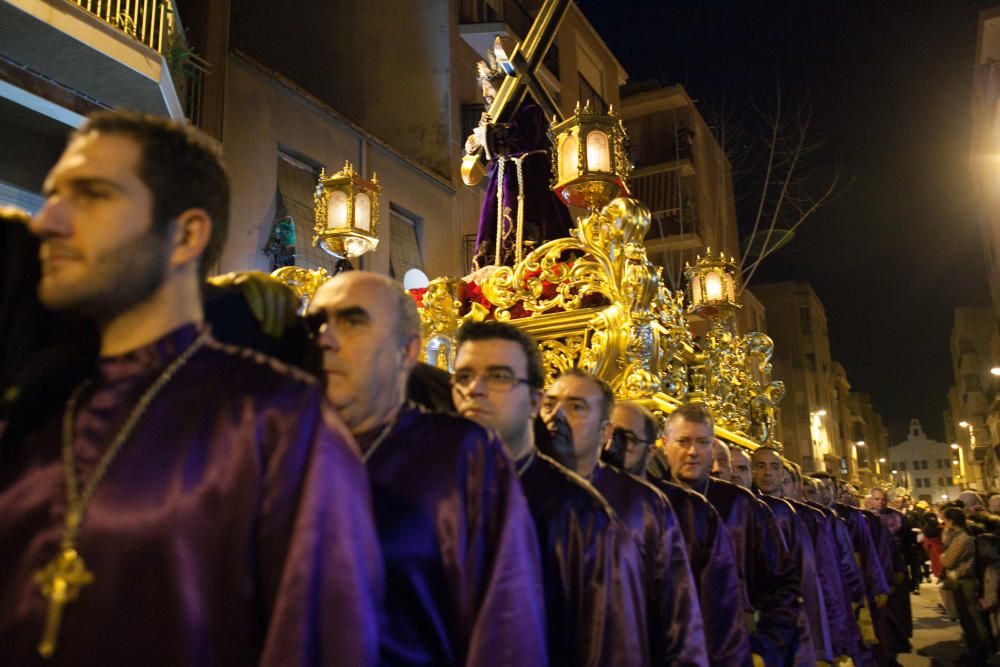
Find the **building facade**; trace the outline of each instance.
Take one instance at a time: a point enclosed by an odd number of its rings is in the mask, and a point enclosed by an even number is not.
[[[914,500],[923,500],[935,503],[956,498],[963,486],[960,470],[960,464],[955,451],[946,443],[930,440],[924,432],[919,420],[913,418],[910,423],[907,440],[890,447],[890,461],[893,486],[908,488]]]
[[[963,458],[970,470],[968,482],[974,489],[991,490],[995,488],[1000,470],[991,424],[991,410],[995,401],[994,378],[991,373],[991,349],[995,326],[992,307],[959,307],[954,310],[954,320],[949,343],[954,382],[948,393],[948,407],[944,415],[945,434],[950,443],[957,443],[961,449]]]

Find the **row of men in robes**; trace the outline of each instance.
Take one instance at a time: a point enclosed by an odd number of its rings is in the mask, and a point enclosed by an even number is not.
[[[774,499],[779,496],[790,505],[812,539],[812,546],[803,541],[803,577],[810,568],[817,572],[817,591],[810,595],[808,586],[803,585],[803,598],[813,642],[819,649],[829,637],[827,655],[850,657],[855,665],[895,665],[898,654],[911,651],[912,620],[907,552],[914,538],[906,517],[895,509],[887,506],[884,492],[879,488],[872,489],[873,510],[861,509],[859,496],[854,487],[824,472],[803,477],[798,466],[765,447],[752,453],[716,442],[715,473],[758,491],[779,518],[788,512]],[[828,530],[816,524],[817,514],[811,510],[820,510],[829,525]],[[808,566],[810,545],[813,553],[814,569]]]
[[[636,404],[616,404],[606,383],[571,369],[545,389],[537,342],[512,325],[493,322],[466,325],[458,335],[454,373],[446,380],[452,410],[424,410],[407,400],[421,347],[419,318],[411,298],[386,277],[358,271],[339,275],[318,290],[308,309],[322,385],[273,359],[218,342],[204,323],[202,280],[223,245],[228,211],[228,180],[218,157],[193,132],[159,119],[118,112],[98,115],[77,131],[45,182],[46,205],[28,224],[42,246],[38,298],[46,309],[73,314],[96,327],[101,352],[48,410],[12,411],[0,442],[0,649],[10,664],[82,664],[96,659],[108,664],[669,665],[806,665],[854,655],[813,629],[824,591],[804,564],[819,548],[791,505],[709,476],[715,439],[711,414],[698,404],[681,406],[666,419],[662,446],[649,455],[659,435],[651,415]],[[603,462],[599,453],[609,441],[620,456]],[[863,595],[885,594],[869,585]]]
[[[205,323],[202,280],[223,246],[228,214],[228,180],[217,154],[193,131],[157,118],[117,111],[96,115],[77,131],[45,181],[46,203],[37,216],[24,222],[39,241],[38,304],[47,311],[70,315],[56,337],[65,342],[95,332],[99,351],[63,373],[45,406],[30,405],[38,395],[18,378],[6,393],[0,457],[0,649],[9,664],[293,664],[700,665],[709,664],[696,589],[678,519],[658,491],[615,469],[592,467],[588,481],[540,452],[534,437],[556,441],[569,412],[552,407],[547,413],[552,430],[537,427],[543,377],[536,343],[512,326],[463,329],[458,370],[449,381],[455,413],[423,411],[407,401],[407,383],[420,351],[420,322],[411,298],[385,277],[358,272],[339,276],[319,290],[308,313],[321,363],[321,384],[274,359],[217,341]]]

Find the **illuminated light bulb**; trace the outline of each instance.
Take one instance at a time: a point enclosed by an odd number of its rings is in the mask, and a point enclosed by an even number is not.
[[[347,226],[347,194],[341,191],[336,191],[331,194],[328,207],[328,229],[335,229],[342,228]]]
[[[349,257],[356,257],[362,255],[367,252],[369,247],[367,241],[359,238],[347,238],[344,242],[345,250]]]
[[[721,276],[717,273],[711,272],[706,275],[705,282],[705,299],[709,301],[717,301],[723,299],[723,286]]]

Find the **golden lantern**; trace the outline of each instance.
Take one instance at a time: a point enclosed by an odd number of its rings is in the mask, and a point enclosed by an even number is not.
[[[688,312],[709,319],[724,318],[733,313],[741,307],[737,300],[738,289],[737,284],[737,270],[735,259],[731,257],[727,259],[722,252],[713,258],[710,247],[705,257],[698,256],[694,265],[686,264],[685,275],[688,281]]]
[[[322,170],[314,197],[315,215],[313,245],[317,245],[330,254],[339,258],[347,259],[360,256],[375,249],[378,244],[377,226],[379,215],[379,202],[381,187],[374,173],[370,181],[357,175],[349,161],[345,161],[344,169],[328,178]]]
[[[626,182],[632,167],[626,156],[624,146],[626,136],[624,128],[612,110],[605,114],[592,110],[589,101],[582,108],[577,104],[574,114],[565,120],[551,127],[550,133],[553,143],[552,157],[554,178],[552,188],[566,204],[593,210],[604,206],[617,197],[629,194]]]

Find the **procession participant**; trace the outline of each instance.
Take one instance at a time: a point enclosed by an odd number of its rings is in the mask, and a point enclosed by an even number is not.
[[[889,545],[891,554],[889,562],[894,571],[889,599],[883,614],[883,645],[890,662],[895,661],[898,653],[909,653],[912,649],[909,639],[913,633],[913,622],[910,598],[911,588],[909,580],[909,563],[916,548],[915,537],[908,520],[902,512],[887,505],[885,493],[882,488],[871,488],[871,495],[876,507],[876,513],[883,531],[881,539]]]
[[[820,481],[820,501],[835,511],[839,517],[846,523],[854,552],[854,557],[864,577],[866,596],[865,606],[859,610],[858,621],[864,647],[861,651],[861,662],[866,665],[875,663],[877,659],[876,651],[879,644],[880,620],[881,610],[888,602],[889,586],[877,549],[868,526],[865,512],[844,502],[839,498],[835,480],[827,473],[817,473],[813,476]],[[849,494],[844,494],[842,499],[850,502]]]
[[[584,480],[536,449],[534,423],[539,411],[544,376],[536,341],[512,324],[490,321],[465,324],[457,334],[452,396],[458,413],[495,430],[516,466],[537,532],[541,553],[549,660],[554,665],[642,665],[647,663],[645,620],[641,615],[643,594],[637,548],[607,502]]]
[[[725,481],[732,481],[733,471],[733,464],[730,452],[730,448],[724,443],[720,439],[716,438],[713,442],[713,463],[710,473],[712,476]]]
[[[693,581],[683,536],[672,508],[665,496],[650,485],[616,468],[599,461],[598,454],[613,430],[610,418],[615,395],[604,381],[573,367],[558,377],[544,392],[540,413],[543,421],[549,423],[559,416],[565,419],[571,429],[574,458],[572,470],[589,481],[608,502],[633,535],[642,557],[650,660],[651,664],[706,665],[705,639],[696,588]]]
[[[816,570],[816,557],[811,540],[791,504],[781,497],[783,493],[782,481],[783,469],[781,457],[775,449],[762,445],[752,453],[754,486],[760,498],[772,510],[786,548],[797,566],[800,577],[800,594],[802,601],[799,616],[799,633],[795,664],[800,665],[814,665],[818,659],[830,663],[833,659],[829,637],[829,629],[825,605]]]
[[[748,491],[734,484],[710,477],[714,424],[710,413],[702,404],[688,403],[678,407],[666,420],[664,453],[669,463],[669,478],[705,495],[719,513],[733,541],[740,575],[746,591],[746,610],[748,617],[759,611],[759,621],[754,624],[748,621],[754,653],[768,665],[790,665],[796,652],[797,620],[801,604],[798,597],[799,577],[795,564],[784,548],[771,512]]]
[[[742,447],[730,447],[731,458],[732,462],[732,470],[731,481],[736,484],[744,488],[749,489],[752,484],[752,476],[750,455]]]
[[[526,502],[513,467],[496,437],[477,423],[450,414],[427,412],[405,402],[406,381],[419,356],[421,323],[413,300],[388,277],[361,271],[340,272],[319,288],[309,306],[310,319],[321,324],[317,340],[322,350],[327,395],[357,439],[371,482],[375,519],[386,571],[387,593],[380,651],[382,664],[432,665],[500,663],[511,664],[545,664],[546,654],[541,576],[536,538]]]
[[[822,484],[820,480],[802,476],[803,497],[808,506],[821,512],[825,517],[832,534],[838,568],[843,583],[844,597],[849,603],[848,632],[836,634],[837,638],[843,640],[849,655],[858,667],[863,664],[865,651],[859,623],[855,620],[862,610],[873,636],[874,631],[870,622],[870,614],[867,605],[866,585],[860,562],[860,557],[856,558],[855,550],[849,529],[845,521],[829,506],[820,502]]]
[[[860,638],[854,618],[854,610],[840,570],[839,551],[834,542],[834,536],[827,517],[823,512],[804,502],[802,477],[798,465],[783,458],[782,497],[793,506],[800,521],[811,541],[815,556],[817,577],[821,588],[829,633],[829,645],[835,664],[845,662],[847,658],[853,659],[859,646]],[[814,640],[818,635],[813,633]]]
[[[365,473],[350,436],[309,377],[245,350],[218,344],[204,327],[199,292],[203,274],[219,255],[228,222],[229,186],[221,161],[194,131],[161,118],[125,112],[95,113],[76,132],[45,182],[46,203],[30,227],[41,240],[42,277],[37,291],[43,306],[92,321],[100,335],[100,356],[89,379],[76,387],[63,409],[38,427],[0,444],[0,643],[10,664],[35,664],[39,654],[63,665],[98,660],[118,664],[238,665],[255,664],[375,664],[382,577]]]
[[[618,435],[624,439],[626,447],[622,459],[622,468],[630,474],[644,480],[646,479],[646,468],[658,436],[658,431],[655,419],[651,413],[640,404],[631,402],[615,402],[610,418],[613,428],[613,436]]]
[[[732,542],[716,511],[704,496],[681,485],[664,480],[670,475],[661,450],[657,448],[649,462],[650,475],[644,469],[641,476],[666,495],[678,518],[688,551],[688,558],[698,591],[709,662],[712,666],[744,666],[752,664],[751,648],[743,617],[745,594],[738,570]],[[656,440],[657,425],[653,415],[638,403],[617,403],[612,413],[612,425],[633,433],[644,433],[647,440]]]

